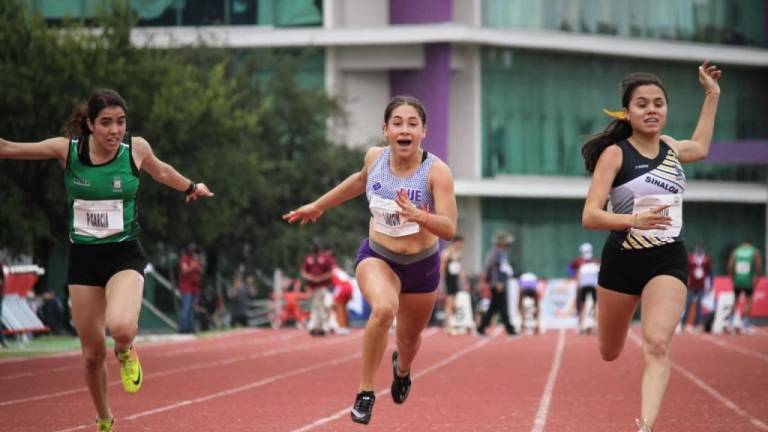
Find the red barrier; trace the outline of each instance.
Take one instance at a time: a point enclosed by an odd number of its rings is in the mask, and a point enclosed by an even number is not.
[[[753,300],[752,317],[768,317],[768,278],[764,277],[759,279],[757,286],[754,291],[753,296]],[[733,291],[733,287],[731,279],[727,276],[718,276],[714,278],[714,286],[716,296],[721,292],[726,292]],[[741,308],[743,304],[743,296],[739,304],[739,308]]]
[[[23,298],[25,298],[35,285],[39,277],[36,273],[24,272],[26,273],[10,273],[5,276],[5,295],[16,294]]]

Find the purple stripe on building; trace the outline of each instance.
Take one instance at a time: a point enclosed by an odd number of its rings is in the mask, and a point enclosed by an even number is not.
[[[389,4],[390,24],[416,24],[427,23],[450,22],[453,20],[452,0],[389,0]]]
[[[707,163],[726,164],[738,164],[751,165],[768,164],[768,140],[742,140],[733,142],[716,142],[712,144],[709,155],[706,160]]]
[[[450,73],[451,45],[446,43],[425,45],[425,67],[419,70],[397,71],[390,71],[390,87],[392,96],[406,94],[414,96],[421,100],[425,107],[427,115],[427,137],[423,144],[424,148],[433,153],[442,159],[447,161],[448,128],[450,96]]]

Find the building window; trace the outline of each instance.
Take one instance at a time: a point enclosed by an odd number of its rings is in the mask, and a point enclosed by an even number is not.
[[[131,0],[130,6],[139,18],[138,26],[196,26],[219,25],[262,25],[280,27],[305,26],[322,26],[322,0]],[[33,10],[41,13],[46,20],[57,22],[67,18],[85,21],[89,21],[96,17],[110,3],[98,0],[26,0],[29,7]]]
[[[764,0],[651,0],[641,1],[619,0],[483,0],[483,22],[485,27],[502,28],[535,28],[580,33],[603,34],[642,38],[667,39],[734,45],[766,46],[765,26],[766,4]]]

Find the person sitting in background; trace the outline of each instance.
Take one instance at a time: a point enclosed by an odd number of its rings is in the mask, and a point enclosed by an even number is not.
[[[325,335],[325,331],[324,327],[328,318],[328,312],[325,302],[325,297],[330,287],[332,287],[332,273],[335,263],[331,255],[321,249],[319,240],[313,238],[312,247],[312,252],[305,257],[301,269],[301,275],[304,280],[311,293],[310,335],[315,336],[321,336]]]
[[[219,319],[218,314],[221,309],[222,301],[220,296],[214,287],[215,286],[209,284],[202,290],[196,309],[198,323],[201,331],[207,331],[219,327]]]
[[[37,311],[37,315],[43,324],[49,328],[50,334],[58,335],[65,331],[65,311],[62,302],[56,297],[52,291],[46,290],[41,295],[41,301],[40,306]]]
[[[530,330],[534,333],[540,332],[539,319],[539,299],[537,287],[538,287],[538,278],[534,273],[526,272],[519,277],[519,285],[520,293],[518,301],[518,306],[521,318],[521,328]],[[534,304],[529,308],[525,305],[525,298],[530,299]]]
[[[227,290],[227,298],[229,302],[228,307],[231,317],[230,323],[231,327],[241,326],[248,327],[247,308],[248,310],[249,297],[255,296],[255,288],[247,286],[244,279],[242,270],[237,270],[234,274],[233,282]]]
[[[283,304],[277,318],[276,328],[279,328],[287,324],[295,325],[300,328],[304,327],[306,320],[310,314],[302,308],[300,302],[308,297],[307,293],[303,291],[300,278],[292,281],[288,279],[286,285],[289,289],[283,293],[282,298]]]
[[[263,298],[262,294],[261,294],[254,275],[251,274],[245,277],[245,284],[249,293],[252,298]]]
[[[345,335],[349,333],[349,323],[347,309],[347,304],[351,299],[353,291],[353,280],[351,276],[337,266],[334,265],[332,277],[334,288],[333,294],[335,313],[338,326],[335,330],[336,334]]]

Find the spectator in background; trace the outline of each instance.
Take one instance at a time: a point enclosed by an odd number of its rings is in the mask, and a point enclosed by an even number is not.
[[[747,330],[751,328],[750,318],[753,300],[753,292],[762,273],[762,258],[759,250],[751,244],[749,240],[746,240],[733,250],[729,259],[728,266],[728,273],[733,282],[735,294],[734,304],[732,316],[732,320],[735,320],[735,312],[738,306],[739,297],[743,293],[745,297],[745,302],[742,314],[742,318],[743,328]],[[734,328],[733,321],[730,328]]]
[[[307,293],[303,291],[300,279],[291,280],[286,278],[284,289],[282,296],[283,303],[282,308],[279,312],[277,319],[276,326],[278,328],[288,324],[295,325],[299,328],[302,328],[309,314],[301,307],[300,302],[307,298]]]
[[[702,315],[701,306],[702,298],[711,286],[712,270],[712,259],[706,253],[702,242],[698,242],[694,247],[693,252],[688,255],[688,288],[684,312],[681,321],[681,329],[684,330],[688,320],[691,304],[695,304],[694,328],[699,330],[702,323]]]
[[[246,276],[245,281],[246,286],[248,291],[251,298],[263,298],[260,292],[254,275],[251,274]]]
[[[491,302],[481,321],[477,329],[478,334],[483,335],[493,316],[498,312],[509,336],[515,336],[517,333],[509,318],[508,311],[507,289],[506,288],[508,280],[513,276],[513,271],[507,257],[507,249],[510,243],[513,239],[511,235],[502,232],[495,235],[495,248],[489,252],[485,262],[484,272],[482,276],[482,284],[489,286],[491,294]]]
[[[519,278],[519,290],[518,307],[521,319],[521,331],[537,333],[541,331],[539,324],[539,318],[540,314],[539,307],[538,282],[538,278],[533,272],[524,272]],[[529,317],[527,308],[525,306],[525,298],[529,298],[533,301],[532,312]]]
[[[36,314],[43,324],[49,328],[50,334],[58,335],[65,332],[65,309],[62,303],[51,290],[46,289],[41,295],[41,302]]]
[[[319,240],[314,238],[312,245],[312,252],[305,257],[301,269],[301,276],[306,281],[306,285],[311,292],[310,335],[315,336],[321,336],[325,335],[325,331],[324,326],[328,317],[328,312],[325,303],[325,296],[328,289],[332,287],[332,273],[335,263],[332,257],[329,253],[322,251]]]
[[[473,319],[478,327],[483,315],[489,306],[491,295],[486,283],[484,286],[481,282],[482,277],[480,273],[477,273],[468,275],[468,288],[471,299],[471,302],[473,314]]]
[[[199,252],[197,247],[194,243],[190,243],[182,254],[179,261],[179,287],[182,299],[179,328],[180,333],[193,333],[195,330],[195,310],[200,293],[201,280],[203,267],[199,257]]]
[[[593,309],[596,309],[597,301],[596,289],[598,284],[598,279],[600,268],[600,263],[593,255],[593,248],[591,244],[586,242],[579,246],[580,256],[572,262],[571,266],[574,270],[574,274],[577,284],[577,300],[576,304],[579,323],[578,327],[580,333],[591,331],[586,324],[588,320],[586,319],[589,311],[584,311],[584,306],[588,296],[592,298]]]
[[[335,312],[338,328],[335,330],[337,334],[344,335],[349,334],[349,323],[347,309],[347,304],[351,299],[353,291],[353,278],[339,267],[334,265],[332,275],[332,279],[334,287],[333,295]]]
[[[445,297],[444,318],[444,326],[447,333],[452,334],[455,332],[452,326],[455,309],[455,295],[462,289],[467,289],[467,281],[466,276],[463,270],[461,261],[464,244],[463,236],[457,235],[452,242],[441,255],[441,267],[440,271],[444,278]]]
[[[231,315],[230,325],[233,327],[239,326],[248,327],[247,313],[249,298],[255,296],[255,287],[249,287],[245,282],[242,270],[238,269],[234,274],[233,281],[227,291],[228,308]]]
[[[214,286],[212,284],[208,284],[201,292],[196,309],[197,315],[197,319],[201,331],[207,331],[218,327],[218,314],[222,305],[222,301],[221,297]]]

